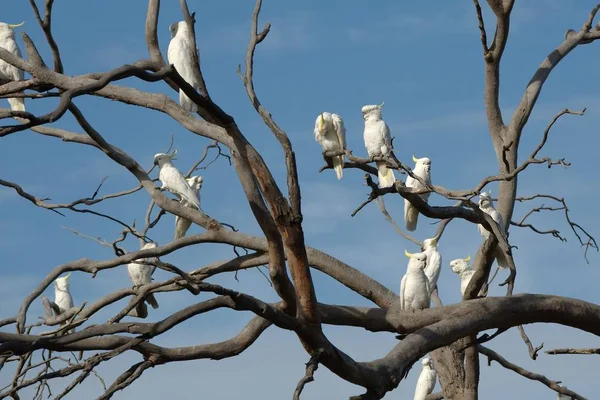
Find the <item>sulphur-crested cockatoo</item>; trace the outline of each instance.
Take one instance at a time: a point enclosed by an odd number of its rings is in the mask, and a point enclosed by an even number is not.
[[[63,277],[55,279],[55,297],[54,302],[59,311],[59,315],[65,312],[74,306],[74,302],[69,290],[69,278],[72,272],[70,272]],[[71,333],[75,331],[74,328],[67,331],[66,333]],[[66,325],[69,321],[65,321],[60,325]]]
[[[143,285],[151,283],[152,275],[156,269],[155,265],[142,264],[134,262],[132,262],[127,265],[127,270],[130,278],[135,288],[137,288]],[[158,302],[152,293],[150,293],[145,297],[145,301],[155,309],[159,308]],[[157,244],[153,242],[150,242],[141,247],[141,250],[156,248]],[[143,258],[138,261],[148,262],[149,263],[155,261],[155,258]]]
[[[428,356],[422,360],[422,364],[423,368],[418,378],[415,391],[414,400],[424,400],[428,394],[432,393],[436,383],[437,375],[433,365],[433,361]]]
[[[383,103],[380,105],[364,105],[361,110],[365,121],[364,138],[365,145],[369,158],[380,157],[388,157],[393,149],[391,139],[390,130],[387,124],[382,119],[382,114],[381,110]],[[378,183],[380,188],[391,187],[395,181],[395,176],[392,170],[386,167],[386,161],[376,161],[376,165],[378,170]]]
[[[161,189],[170,191],[189,203],[189,207],[199,209],[200,202],[197,194],[190,186],[179,170],[174,167],[172,163],[172,160],[176,159],[177,149],[171,154],[159,153],[154,156],[154,164],[159,166],[159,180],[161,181],[162,185]]]
[[[174,240],[178,239],[184,236],[191,225],[191,221],[182,217],[176,216],[175,221],[175,231]],[[202,186],[203,180],[203,176],[193,176],[186,179],[187,182],[192,189],[196,194],[199,200],[200,198],[199,192]],[[181,203],[186,206],[189,206],[189,203],[185,200],[181,199]]]
[[[479,208],[484,212],[491,216],[494,221],[499,225],[501,232],[505,233],[504,225],[502,215],[494,208],[492,200],[489,193],[484,192],[479,195]],[[508,262],[505,254],[499,246],[497,246],[495,256],[498,263],[499,267],[504,269],[508,267]],[[490,233],[481,224],[478,224],[478,229],[481,235],[485,239],[489,238]]]
[[[417,253],[411,254],[405,250],[405,255],[410,258],[407,267],[407,271],[401,281],[400,292],[400,305],[402,310],[430,308],[430,296],[429,281],[424,271],[426,266],[427,258],[426,253]]]
[[[335,113],[323,112],[316,118],[314,132],[315,140],[320,144],[324,152],[333,151],[345,150],[346,144],[346,132],[342,118]],[[332,157],[332,162],[337,178],[340,179],[343,177],[343,169],[345,158],[344,154]]]
[[[173,65],[181,77],[189,84],[198,91],[200,86],[198,73],[194,69],[193,60],[194,52],[198,52],[193,45],[193,39],[185,21],[180,21],[170,25],[169,29],[171,34],[171,40],[168,47],[167,57],[169,64]],[[197,106],[180,88],[179,93],[179,104],[188,111],[195,112],[198,110]]]
[[[20,24],[14,24],[0,23],[0,47],[10,52],[21,59],[21,53],[19,48],[15,39],[13,28],[22,26],[24,22]],[[19,81],[24,79],[24,72],[16,67],[0,59],[0,80]],[[24,98],[7,98],[12,111],[25,111]]]
[[[423,243],[424,252],[427,257],[426,266],[424,271],[429,281],[430,294],[435,289],[441,270],[442,257],[438,250],[437,245],[437,238],[435,237],[429,239],[425,239]]]
[[[450,266],[453,272],[459,275],[461,282],[460,286],[461,296],[464,296],[464,293],[472,277],[475,272],[472,268],[468,263],[471,259],[470,254],[467,258],[463,259],[457,259],[450,261]],[[478,296],[485,296],[486,291],[485,286],[480,289]]]
[[[412,173],[422,179],[427,185],[431,185],[431,162],[429,158],[425,157],[421,158],[416,158],[413,154],[413,161],[415,162],[415,166]],[[416,229],[418,221],[419,212],[409,201],[405,199],[404,213],[405,225],[407,230],[412,231]],[[423,189],[426,187],[419,181],[409,175],[406,180],[406,186],[415,189]],[[430,192],[418,195],[426,202],[427,202],[430,195]]]
[[[570,396],[564,395],[560,393],[557,392],[557,400],[571,400],[572,398]],[[558,386],[564,389],[567,389],[567,387],[559,384]]]

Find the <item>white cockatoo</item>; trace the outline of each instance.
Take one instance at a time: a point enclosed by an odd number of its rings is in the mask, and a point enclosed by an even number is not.
[[[460,286],[461,296],[464,296],[464,293],[472,277],[475,272],[472,268],[468,263],[471,259],[470,254],[467,258],[463,259],[457,259],[450,261],[450,266],[453,272],[459,275],[461,282]],[[486,289],[482,287],[479,292],[478,296],[485,296]]]
[[[156,269],[155,265],[142,264],[134,262],[132,262],[127,265],[127,271],[132,282],[135,288],[137,288],[143,285],[151,283],[152,275]],[[145,298],[145,301],[155,309],[159,308],[158,302],[152,293],[148,293]],[[141,247],[141,250],[156,248],[157,244],[153,242],[150,242]],[[149,262],[155,261],[155,258],[143,258],[138,261]]]
[[[197,50],[193,44],[194,42],[189,29],[185,21],[180,21],[170,25],[169,29],[171,34],[171,39],[168,48],[167,56],[169,64],[172,64],[182,78],[195,89],[198,91],[200,86],[198,73],[194,69],[193,60],[194,54]],[[179,93],[179,104],[188,111],[195,112],[198,110],[197,106],[180,88]]]
[[[429,281],[430,294],[435,289],[441,270],[442,257],[438,250],[437,245],[437,238],[436,237],[428,239],[425,239],[423,243],[423,253],[425,253],[427,257],[426,266],[424,271]]]
[[[69,290],[69,284],[68,280],[72,272],[70,272],[63,277],[57,278],[54,283],[55,283],[55,298],[54,302],[57,306],[61,314],[74,306],[74,302]]]
[[[437,375],[433,365],[433,360],[429,357],[427,357],[422,360],[422,370],[417,381],[414,398],[414,400],[424,400],[427,396],[427,395],[432,393],[436,383]]]
[[[200,202],[197,194],[190,186],[179,170],[174,167],[172,163],[172,160],[176,159],[177,149],[171,154],[159,153],[154,156],[154,164],[159,166],[159,180],[161,181],[162,185],[161,189],[170,191],[172,193],[178,195],[182,199],[188,202],[188,206],[197,209],[199,209]]]
[[[415,162],[415,166],[412,173],[422,179],[427,185],[431,185],[431,162],[429,158],[425,157],[421,158],[417,158],[413,155],[413,161]],[[405,199],[404,212],[405,226],[408,231],[414,231],[417,227],[419,212],[409,201]],[[409,175],[406,180],[406,186],[410,188],[419,189],[423,189],[426,187],[420,182]],[[425,193],[418,196],[427,203],[431,193]]]
[[[323,112],[316,118],[314,132],[315,139],[320,145],[324,152],[333,151],[345,150],[346,146],[346,131],[343,120],[338,114],[326,112]],[[332,157],[332,163],[338,180],[343,178],[344,154]]]
[[[479,195],[479,208],[484,212],[491,216],[494,221],[499,225],[501,232],[505,233],[504,225],[502,215],[495,209],[491,198],[489,193],[484,192]],[[508,262],[505,254],[499,246],[497,246],[495,256],[498,263],[499,267],[503,269],[508,268]],[[490,234],[481,224],[478,224],[478,229],[481,235],[484,239],[488,238]]]
[[[572,398],[570,396],[564,395],[560,393],[557,392],[557,400],[571,400]],[[564,389],[567,389],[567,387],[559,384],[558,386]]]
[[[19,48],[15,39],[13,28],[22,26],[25,22],[18,24],[9,24],[0,22],[0,47],[10,52],[21,59],[21,53]],[[24,72],[16,67],[0,59],[0,80],[17,81],[24,80]],[[25,111],[24,98],[7,98],[12,111]]]
[[[364,138],[365,145],[369,158],[380,157],[388,157],[393,149],[389,127],[382,118],[382,114],[381,109],[384,103],[380,105],[364,105],[361,110],[365,121]],[[386,167],[386,161],[376,161],[376,165],[378,170],[378,184],[380,188],[392,187],[395,181],[395,176],[392,170]]]
[[[184,236],[190,227],[192,222],[190,220],[177,216],[176,215],[175,222],[175,231],[174,240],[178,239]],[[202,186],[203,180],[203,176],[193,176],[186,179],[188,184],[196,194],[199,200],[200,198],[199,192]],[[182,199],[181,202],[184,206],[189,206],[189,204],[186,200]]]
[[[407,271],[401,281],[400,292],[400,306],[402,310],[430,308],[430,294],[429,281],[424,271],[428,256],[424,253],[416,253],[412,254],[405,250],[405,255],[409,258],[409,262],[407,266]]]

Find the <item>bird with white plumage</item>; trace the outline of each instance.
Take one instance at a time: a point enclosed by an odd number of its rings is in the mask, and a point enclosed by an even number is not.
[[[9,24],[0,22],[0,47],[8,51],[17,57],[22,58],[20,49],[16,41],[13,29],[22,26],[25,22],[18,24]],[[20,81],[24,80],[24,71],[12,65],[5,61],[0,59],[0,80],[16,81]],[[24,98],[7,98],[12,111],[25,111],[25,107]]]
[[[63,277],[58,278],[54,280],[55,288],[55,294],[54,303],[56,307],[53,307],[57,315],[62,314],[73,307],[74,307],[74,303],[69,287],[69,279],[71,275],[71,271]],[[68,324],[68,320],[61,323],[61,326]],[[71,333],[76,330],[73,328],[66,332]]]
[[[184,236],[190,227],[192,222],[185,218],[176,215],[175,222],[175,229],[174,240],[178,239]],[[203,176],[193,176],[186,179],[187,182],[200,200],[199,193],[203,183]],[[184,205],[189,207],[190,203],[183,199],[180,202]]]
[[[169,25],[171,37],[168,47],[167,56],[168,61],[185,81],[198,91],[200,87],[199,73],[194,68],[194,51],[197,56],[197,49],[193,46],[194,41],[190,29],[185,21],[180,21]],[[186,111],[194,112],[198,111],[198,107],[180,88],[179,93],[179,103]]]
[[[371,160],[376,157],[379,158],[387,158],[393,149],[390,131],[389,127],[382,118],[382,114],[381,109],[384,103],[380,105],[364,105],[361,110],[365,123],[364,134],[363,136],[368,155]],[[378,172],[378,184],[380,188],[392,187],[395,181],[395,176],[392,170],[387,167],[385,160],[375,161]]]
[[[491,197],[491,189],[489,193],[482,192],[479,197],[479,207],[482,211],[491,216],[494,221],[499,225],[501,232],[505,235],[506,233],[502,216],[494,207]],[[499,245],[498,247],[497,245],[495,253],[496,260],[500,268],[504,269],[508,268],[508,261],[506,255]],[[478,224],[478,228],[479,232],[484,239],[488,238],[490,234],[481,224]]]
[[[430,294],[429,281],[424,271],[428,256],[424,253],[416,253],[412,254],[405,250],[405,254],[409,259],[406,272],[401,281],[400,292],[400,307],[402,310],[417,309],[422,309],[429,308],[430,304]]]
[[[413,154],[412,158],[415,163],[415,166],[412,172],[415,176],[419,177],[422,181],[428,185],[431,185],[431,162],[429,158],[425,157],[421,158],[416,158]],[[405,204],[404,209],[404,217],[406,229],[409,231],[414,231],[417,227],[419,212],[408,200],[404,199]],[[408,176],[406,180],[406,187],[412,188],[416,190],[424,189],[427,187],[418,180],[410,176]],[[418,196],[427,203],[431,193],[424,193]]]
[[[414,400],[424,400],[428,395],[432,393],[435,386],[437,377],[437,373],[434,368],[433,361],[430,357],[427,357],[422,360],[422,365],[423,367],[416,384],[415,392],[414,396]]]
[[[159,166],[159,179],[162,183],[161,190],[166,190],[176,195],[189,203],[189,207],[199,209],[200,203],[199,198],[195,191],[190,186],[187,181],[178,169],[173,166],[172,161],[176,159],[177,149],[171,154],[159,153],[154,156],[154,164]]]
[[[429,295],[435,289],[441,271],[442,257],[437,247],[437,237],[425,239],[423,243],[423,252],[427,257],[426,266],[424,271],[429,281],[429,286],[430,290]]]
[[[338,114],[326,112],[323,112],[316,118],[314,132],[315,140],[319,143],[323,151],[324,152],[345,150],[346,146],[346,131],[343,120]],[[342,179],[345,157],[343,154],[330,157],[338,180]]]
[[[136,260],[144,263],[132,262],[127,265],[127,272],[133,284],[136,289],[144,285],[151,283],[153,274],[156,269],[156,265],[144,264],[155,262],[156,258],[153,257],[149,258],[144,258]],[[158,303],[153,294],[150,293],[145,296],[145,302],[151,305],[153,309],[158,309],[159,307]],[[140,250],[144,250],[156,248],[158,244],[151,242],[142,246]]]
[[[450,261],[450,266],[453,272],[459,275],[461,282],[460,286],[461,296],[464,296],[464,293],[472,277],[475,272],[472,268],[468,263],[471,259],[470,254],[467,258],[461,259],[457,259]],[[486,295],[486,291],[483,286],[479,292],[478,296],[482,297]]]

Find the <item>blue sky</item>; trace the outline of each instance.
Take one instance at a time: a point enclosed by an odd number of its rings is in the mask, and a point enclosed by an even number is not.
[[[306,242],[343,260],[397,292],[407,262],[402,252],[417,248],[397,236],[373,203],[351,219],[350,214],[368,195],[361,170],[346,170],[342,181],[336,181],[333,171],[317,172],[322,165],[321,152],[312,135],[315,116],[322,111],[336,112],[346,120],[348,147],[363,157],[361,106],[385,101],[383,115],[391,129],[397,156],[408,162],[412,154],[433,159],[433,182],[454,189],[468,189],[497,169],[483,108],[483,63],[473,2],[365,2],[331,1],[280,2],[265,0],[261,20],[274,25],[266,41],[259,46],[255,61],[255,82],[259,98],[290,137],[298,158]],[[594,129],[600,121],[600,99],[597,79],[598,43],[575,49],[551,75],[522,138],[521,157],[526,157],[539,141],[547,123],[559,110],[589,108],[584,117],[566,116],[556,124],[541,155],[572,161],[570,169],[530,167],[520,179],[520,194],[549,193],[566,197],[573,217],[593,234],[600,235],[596,154],[600,142]],[[7,189],[0,189],[0,263],[5,266],[0,276],[0,319],[15,314],[22,298],[55,266],[85,256],[96,260],[111,258],[111,251],[61,228],[66,226],[113,241],[122,227],[93,216],[69,213],[66,218],[33,206]],[[186,398],[197,391],[212,399],[233,399],[245,395],[275,400],[291,396],[308,358],[294,334],[270,328],[241,356],[220,361],[205,360],[161,366],[148,371],[135,385],[113,398]],[[216,2],[189,1],[190,9],[197,12],[197,36],[205,78],[212,96],[224,110],[233,115],[246,136],[264,156],[283,189],[285,183],[281,148],[250,105],[236,70],[245,53],[254,2],[227,0]],[[97,150],[23,132],[2,139],[1,178],[20,183],[28,192],[60,203],[91,195],[103,176],[108,176],[103,195],[136,186],[136,179]],[[144,40],[145,2],[79,2],[71,0],[55,3],[53,28],[62,53],[67,75],[104,71],[148,56]],[[600,303],[597,289],[599,254],[591,252],[589,265],[560,213],[535,215],[531,221],[541,228],[557,227],[569,242],[513,228],[510,234],[518,270],[515,292],[552,293]],[[521,0],[515,5],[511,26],[512,32],[502,64],[501,106],[507,121],[535,69],[562,40],[566,28],[579,29],[595,2],[587,0],[566,5],[558,0]],[[182,129],[167,116],[105,100],[81,98],[75,101],[98,131],[149,169],[154,154],[165,149],[173,132],[179,153],[175,166],[187,171],[209,142]],[[515,328],[488,344],[509,360],[559,381],[590,399],[598,395],[592,356],[542,356],[532,362]],[[259,234],[232,167],[222,159],[203,172],[202,206],[207,213],[248,233]],[[218,310],[183,324],[157,340],[160,345],[178,346],[216,342],[235,336],[253,315]],[[444,303],[460,302],[459,279],[448,267],[449,260],[474,254],[481,240],[476,227],[456,220],[449,226],[440,244],[444,266],[438,284]],[[528,381],[482,358],[481,399],[504,399],[509,391],[516,398],[553,398],[557,395],[537,382]],[[372,334],[360,329],[325,327],[331,341],[359,361],[383,357],[396,344],[392,334]],[[76,305],[130,285],[123,265],[92,278],[79,272],[70,278]],[[534,345],[544,341],[546,348],[598,346],[592,336],[554,325],[526,326]],[[321,366],[302,399],[343,398],[363,392],[361,388],[347,384]],[[207,245],[188,248],[163,258],[187,270],[234,255],[227,246]],[[253,270],[218,277],[210,281],[272,301],[277,297],[262,275]],[[144,191],[124,199],[106,201],[95,209],[141,224],[150,198]],[[11,24],[26,20],[25,29],[50,64],[51,56],[27,2],[11,0],[2,18]],[[367,305],[371,304],[322,274],[313,273],[319,301],[340,304]],[[149,317],[158,320],[189,304],[209,298],[206,293],[194,298],[184,292],[157,295],[161,307]],[[164,0],[159,25],[161,48],[166,54],[169,24],[182,18],[178,7]],[[108,384],[140,357],[132,353],[98,368]],[[412,397],[419,366],[385,399]],[[160,244],[172,237],[174,218],[168,215],[149,235]],[[153,92],[175,94],[164,83],[148,84],[129,79],[123,82]],[[40,115],[54,108],[55,99],[27,103],[28,109]],[[101,387],[92,377],[72,393],[75,399],[86,391],[99,395]],[[399,198],[385,198],[389,212],[401,223],[403,202]],[[430,237],[437,227],[421,216],[416,238]],[[121,302],[94,317],[92,323],[103,322],[127,303]],[[55,126],[80,132],[74,120],[67,115]],[[493,37],[492,15],[483,4],[489,37]],[[39,301],[32,306],[29,321],[42,313]],[[517,205],[515,220],[527,212],[529,205]],[[442,198],[432,195],[430,204],[450,204]],[[494,285],[490,293],[502,296],[504,289]],[[167,272],[156,271],[155,279],[168,279]],[[131,239],[125,245],[132,251],[138,244]],[[195,225],[189,232],[202,232]]]

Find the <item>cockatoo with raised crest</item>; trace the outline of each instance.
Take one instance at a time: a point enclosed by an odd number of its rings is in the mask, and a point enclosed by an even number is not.
[[[152,279],[152,275],[156,269],[156,265],[152,265],[132,262],[127,265],[128,274],[135,288],[151,283]],[[144,299],[145,302],[152,306],[153,310],[159,308],[158,302],[152,293],[148,293]],[[137,316],[144,317],[147,311],[142,301],[137,306],[141,305],[137,311]],[[153,242],[150,242],[141,247],[141,250],[156,248],[157,244]],[[151,263],[156,261],[156,258],[147,258],[139,259],[139,261]]]
[[[178,239],[184,236],[191,225],[191,221],[185,218],[176,215],[175,222],[175,231],[174,240]],[[192,189],[196,194],[199,200],[200,198],[199,193],[202,186],[203,180],[203,176],[193,176],[186,179],[187,182]],[[181,203],[186,206],[189,206],[189,203],[185,200],[181,199]]]
[[[177,149],[171,154],[159,153],[154,156],[154,164],[159,166],[159,179],[162,184],[161,190],[166,190],[178,196],[189,203],[188,206],[199,210],[200,203],[199,198],[195,191],[190,186],[179,170],[172,165],[172,160],[176,159]]]
[[[433,237],[435,238],[425,239],[423,243],[423,253],[425,253],[427,257],[426,266],[424,271],[429,281],[429,286],[430,290],[429,295],[435,289],[441,270],[442,257],[438,250],[437,245],[437,238]]]
[[[18,24],[14,24],[0,23],[0,47],[10,52],[21,59],[21,53],[19,48],[15,39],[13,28],[22,26],[25,22]],[[16,67],[0,59],[0,80],[17,81],[24,80],[24,72]],[[12,111],[25,111],[24,98],[7,98]]]
[[[412,172],[416,176],[420,178],[429,185],[431,185],[431,162],[429,158],[425,157],[421,158],[417,158],[413,155],[413,161],[415,162],[415,166]],[[414,231],[417,227],[419,212],[408,200],[404,199],[405,204],[404,209],[404,216],[406,229],[409,231]],[[415,178],[408,176],[406,180],[406,186],[417,190],[426,188],[423,184]],[[418,195],[427,203],[431,193],[426,193]]]
[[[369,158],[380,157],[388,158],[392,150],[392,144],[390,130],[387,124],[383,121],[381,109],[384,103],[380,105],[364,105],[361,110],[365,121],[364,138],[365,145]],[[384,188],[393,186],[395,179],[394,171],[386,167],[386,160],[376,161],[378,173],[378,184],[380,188]]]
[[[467,258],[463,259],[457,259],[450,261],[450,266],[453,272],[459,275],[461,282],[460,286],[461,296],[464,296],[464,293],[472,277],[475,272],[472,268],[468,263],[471,259],[470,254]],[[478,296],[481,297],[485,296],[487,292],[485,284],[480,290]]]
[[[491,197],[491,190],[490,193],[482,192],[479,197],[479,208],[484,212],[491,216],[494,221],[498,224],[502,233],[505,234],[505,230],[502,216],[494,207]],[[496,249],[495,256],[498,263],[499,267],[503,269],[508,268],[508,262],[505,254],[502,250],[499,244]],[[489,238],[490,233],[481,224],[478,224],[478,229],[481,235],[485,239]]]
[[[326,112],[322,112],[317,118],[315,122],[314,135],[316,140],[320,145],[324,152],[345,150],[346,146],[346,131],[343,120],[338,114]],[[338,180],[343,178],[344,154],[331,157],[333,166]]]
[[[409,258],[409,262],[407,266],[407,271],[401,281],[400,292],[400,306],[402,310],[417,309],[422,309],[429,308],[430,304],[430,294],[429,281],[424,271],[427,261],[427,255],[424,253],[416,253],[412,254],[405,250],[405,255]]]
[[[433,360],[429,357],[427,357],[422,360],[422,364],[423,368],[418,378],[415,390],[414,400],[425,400],[428,394],[432,393],[436,383],[437,375],[433,365]]]
[[[194,52],[197,54],[197,49],[193,46],[194,41],[185,21],[180,21],[170,25],[169,29],[171,34],[171,39],[168,48],[167,56],[169,64],[173,65],[181,77],[189,84],[198,91],[200,86],[198,71],[195,71],[193,62]],[[180,88],[179,93],[179,104],[188,111],[195,112],[198,110],[197,106]]]

